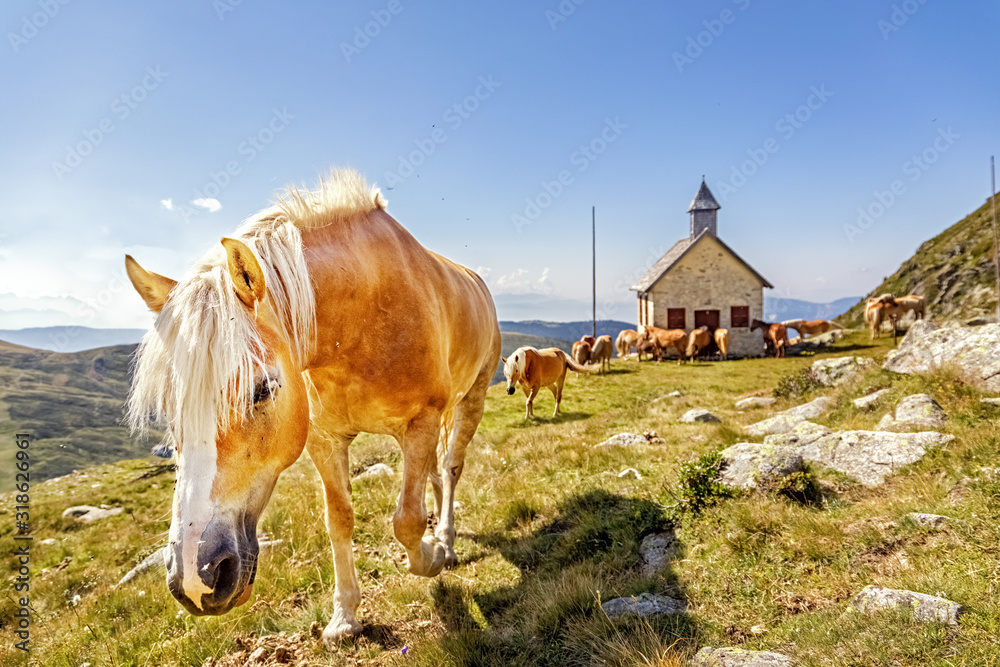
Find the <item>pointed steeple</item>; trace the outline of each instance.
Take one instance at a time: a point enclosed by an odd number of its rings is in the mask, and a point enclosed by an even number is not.
[[[713,237],[717,236],[717,212],[721,207],[712,194],[707,185],[703,175],[703,180],[699,189],[688,210],[691,215],[691,225],[690,234],[692,239],[698,236],[705,230]]]

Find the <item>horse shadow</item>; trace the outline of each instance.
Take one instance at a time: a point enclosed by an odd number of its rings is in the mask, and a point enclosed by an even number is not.
[[[593,641],[646,643],[654,632],[661,645],[693,649],[700,632],[688,613],[644,618],[626,616],[612,622],[602,610],[601,603],[617,597],[631,598],[647,592],[684,600],[683,588],[669,564],[648,569],[639,550],[644,538],[656,534],[676,554],[681,546],[660,506],[648,500],[619,495],[603,490],[593,490],[568,496],[559,506],[555,516],[537,523],[530,531],[512,515],[507,528],[465,537],[486,548],[477,561],[494,552],[519,570],[520,576],[508,585],[489,584],[474,594],[446,578],[433,583],[431,593],[435,610],[447,629],[443,642],[450,655],[462,655],[459,664],[552,665],[593,661]]]

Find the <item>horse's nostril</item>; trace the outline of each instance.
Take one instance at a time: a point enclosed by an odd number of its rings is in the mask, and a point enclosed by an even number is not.
[[[239,574],[239,558],[236,554],[232,554],[225,557],[215,565],[214,569],[215,580],[213,588],[216,600],[225,600],[234,590],[238,582]]]
[[[509,395],[513,395],[515,392],[515,388],[513,387],[508,387],[507,390],[507,394]]]

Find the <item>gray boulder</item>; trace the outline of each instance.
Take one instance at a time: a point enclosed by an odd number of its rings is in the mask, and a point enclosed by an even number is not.
[[[959,616],[966,610],[962,606],[945,598],[909,591],[867,586],[851,600],[848,611],[868,614],[883,609],[912,610],[914,620],[925,622],[941,622],[952,625],[957,625]]]
[[[771,444],[739,443],[720,452],[724,463],[719,479],[725,485],[745,489],[755,489],[760,482],[769,479],[778,479],[803,470],[803,459],[796,446],[776,446]]]
[[[900,374],[916,374],[933,372],[945,367],[955,368],[966,381],[983,386],[992,391],[1000,391],[1000,324],[986,324],[974,327],[955,326],[939,328],[924,319],[914,323],[894,354],[889,356],[883,368]]]
[[[750,397],[738,401],[735,403],[735,407],[740,410],[758,407],[767,407],[775,403],[777,399],[770,397]]]
[[[895,418],[888,414],[879,422],[878,430],[932,429],[943,426],[947,422],[947,417],[940,405],[930,396],[926,394],[915,394],[904,398],[896,408]]]
[[[72,518],[81,522],[88,523],[116,515],[124,511],[122,507],[114,508],[100,508],[92,506],[83,505],[67,508],[62,515],[63,518]]]
[[[853,401],[854,405],[859,408],[864,409],[877,403],[885,394],[889,392],[888,388],[877,391],[858,398]]]
[[[647,535],[643,540],[640,546],[640,553],[642,561],[641,572],[647,576],[651,576],[662,570],[677,553],[679,549],[676,536],[673,531]]]
[[[828,397],[820,397],[810,402],[781,412],[772,417],[753,424],[743,429],[750,435],[764,435],[778,433],[789,433],[806,420],[818,417],[829,410],[833,403],[832,399]]]
[[[834,432],[830,428],[809,421],[803,420],[796,424],[791,430],[786,433],[767,435],[764,439],[764,444],[776,447],[785,446],[800,448]]]
[[[840,385],[856,377],[861,370],[874,364],[872,358],[848,356],[844,357],[817,360],[812,365],[812,375],[819,384],[829,387]]]
[[[643,593],[636,597],[617,598],[604,602],[601,606],[606,615],[611,619],[616,619],[629,615],[633,615],[643,617],[684,613],[687,607],[684,601],[660,595],[655,595],[648,593]]]
[[[624,446],[645,445],[649,442],[645,436],[638,434],[625,432],[618,434],[596,445],[597,447],[612,446]]]
[[[911,433],[890,433],[878,431],[842,431],[833,433],[814,441],[802,448],[801,453],[805,461],[814,462],[847,475],[868,487],[876,487],[884,482],[885,477],[906,465],[919,460],[931,449],[954,440],[954,436],[933,432]]]
[[[798,416],[807,419],[817,418],[830,410],[833,405],[833,399],[825,396],[821,396],[808,403],[803,404],[777,414],[788,416]]]
[[[728,647],[722,648],[703,647],[688,664],[693,666],[716,667],[795,667],[798,663],[787,656],[778,653],[762,651],[754,651]]]
[[[720,422],[721,420],[716,416],[707,410],[698,408],[689,411],[679,418],[680,422],[688,423],[699,422]]]
[[[386,464],[382,463],[376,463],[366,469],[354,478],[356,480],[378,478],[392,478],[395,474],[392,468]]]

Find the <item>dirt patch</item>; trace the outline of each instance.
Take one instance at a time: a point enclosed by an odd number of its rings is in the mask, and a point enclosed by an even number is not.
[[[273,666],[306,667],[315,664],[315,642],[304,633],[287,634],[283,632],[278,634],[258,637],[251,633],[238,635],[235,640],[237,651],[218,658],[208,658],[201,667],[239,667],[250,666],[269,667]]]
[[[845,533],[849,536],[853,537],[863,532],[871,530],[881,534],[886,535],[897,527],[896,521],[890,517],[884,516],[870,518],[853,522],[845,527]]]

